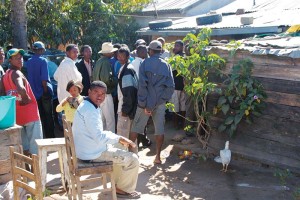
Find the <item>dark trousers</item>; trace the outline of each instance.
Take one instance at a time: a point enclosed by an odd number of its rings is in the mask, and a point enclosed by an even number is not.
[[[49,95],[49,97],[42,96],[39,100],[37,100],[39,112],[40,114],[42,124],[44,136],[44,138],[55,138],[54,129],[53,109],[52,99]]]

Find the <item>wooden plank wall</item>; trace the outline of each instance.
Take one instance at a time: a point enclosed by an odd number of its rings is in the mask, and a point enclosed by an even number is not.
[[[214,116],[211,121],[213,129],[212,136],[209,142],[209,148],[210,152],[218,154],[219,150],[224,148],[225,141],[230,140],[230,148],[233,154],[264,163],[272,166],[291,170],[300,173],[300,59],[294,59],[287,57],[280,57],[272,55],[252,55],[248,50],[238,50],[233,58],[230,58],[227,50],[219,48],[214,48],[209,52],[216,53],[222,57],[227,59],[227,64],[224,70],[225,73],[229,73],[234,63],[243,58],[250,58],[254,63],[253,75],[262,83],[268,95],[267,104],[262,116],[254,119],[254,123],[250,125],[244,122],[239,125],[235,138],[229,138],[228,133],[218,133],[217,128],[221,121],[223,115]],[[209,99],[208,107],[212,109],[216,104],[218,97],[213,95]],[[216,82],[222,83],[222,80],[215,77]]]

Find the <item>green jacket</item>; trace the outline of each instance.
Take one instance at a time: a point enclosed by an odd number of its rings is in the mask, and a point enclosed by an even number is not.
[[[109,58],[102,56],[96,63],[94,68],[93,71],[92,77],[93,81],[95,81],[99,80],[104,82],[107,86],[107,94],[111,94],[111,93],[114,89],[118,83],[118,79],[117,78],[113,76],[113,74],[110,61],[109,62]]]

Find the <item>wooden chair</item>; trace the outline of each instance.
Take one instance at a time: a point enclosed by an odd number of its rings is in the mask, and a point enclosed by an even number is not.
[[[68,195],[69,199],[77,199],[76,196],[78,196],[78,199],[82,200],[82,188],[81,184],[87,183],[88,182],[101,181],[103,185],[103,189],[99,190],[102,192],[111,192],[112,196],[110,199],[117,200],[116,193],[116,189],[113,174],[112,175],[113,169],[113,161],[106,161],[94,163],[86,163],[81,161],[77,159],[75,149],[71,125],[68,121],[67,123],[65,116],[63,116],[63,120],[64,134],[66,146],[67,154],[67,159],[70,175],[70,180],[71,184],[69,187]],[[89,175],[93,175],[96,174],[101,174],[101,177],[92,178],[81,180],[80,179],[81,176]],[[107,178],[106,174],[110,176],[111,183],[111,187],[107,189]]]
[[[39,163],[37,155],[32,154],[32,158],[26,156],[16,151],[14,147],[10,145],[10,155],[12,172],[13,184],[14,196],[14,200],[18,200],[20,199],[19,188],[22,188],[26,190],[30,193],[35,196],[35,199],[39,200],[43,200],[42,188],[40,172]],[[28,171],[25,167],[25,163],[31,166],[31,171],[33,172]],[[28,183],[28,179],[32,180],[34,182],[34,186],[29,185]],[[22,146],[19,147],[21,153],[22,152],[23,152]]]

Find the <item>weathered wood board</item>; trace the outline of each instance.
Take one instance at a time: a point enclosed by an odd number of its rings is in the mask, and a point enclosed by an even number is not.
[[[11,164],[10,157],[9,146],[15,146],[17,147],[22,144],[21,137],[21,131],[22,127],[17,125],[16,126],[5,129],[0,129],[0,184],[3,184],[11,180]]]
[[[210,123],[213,129],[209,144],[209,151],[218,155],[220,149],[223,149],[226,140],[230,140],[230,148],[234,154],[276,167],[287,169],[300,173],[300,81],[300,59],[296,59],[271,55],[252,55],[248,50],[238,50],[234,57],[229,57],[229,51],[222,49],[214,48],[210,51],[220,55],[228,61],[224,70],[225,73],[229,74],[232,67],[239,60],[245,58],[251,59],[254,63],[253,76],[262,83],[268,96],[265,109],[262,116],[254,118],[254,123],[250,125],[244,122],[239,125],[236,136],[231,139],[227,133],[220,133],[216,130],[224,117],[221,113],[211,118]],[[218,99],[218,95],[211,95],[208,100],[208,109],[212,110]],[[209,78],[217,83],[221,83],[226,79],[213,76]]]

